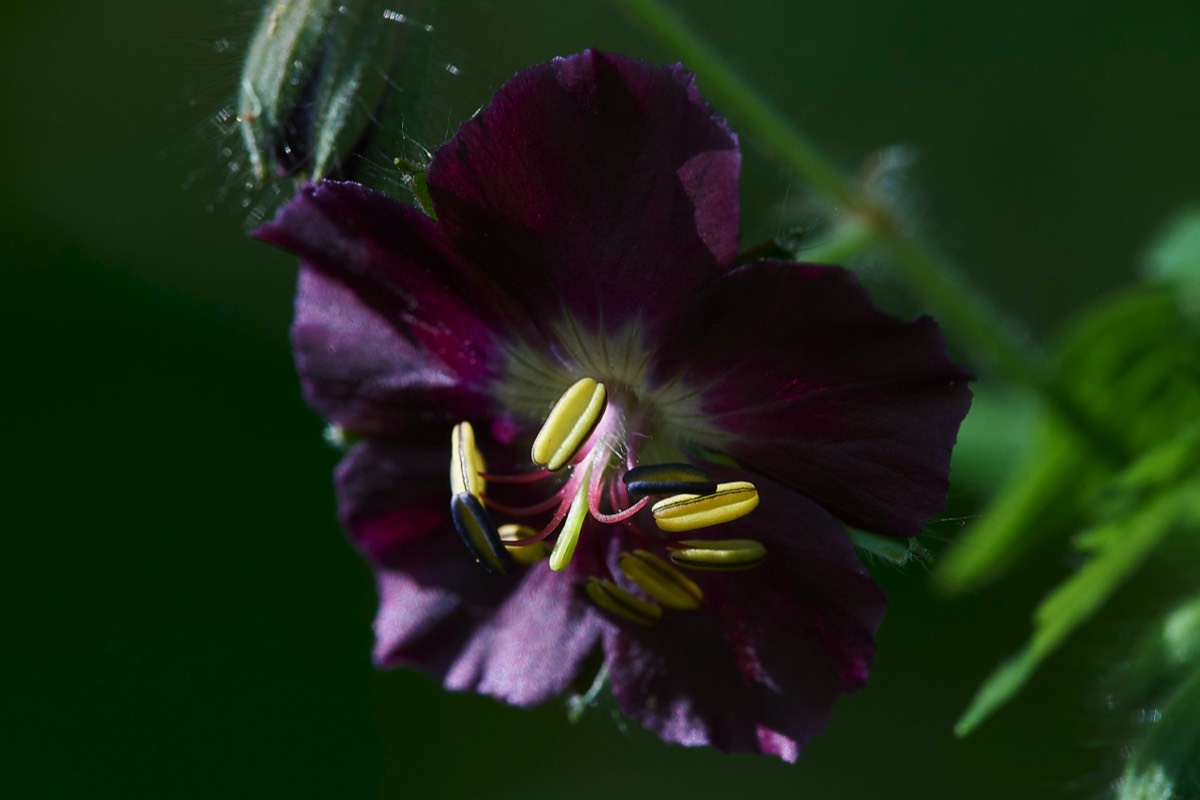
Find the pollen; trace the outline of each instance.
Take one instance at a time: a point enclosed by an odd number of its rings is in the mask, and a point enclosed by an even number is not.
[[[602,417],[607,404],[607,397],[604,385],[591,378],[583,378],[571,386],[557,401],[547,417],[532,446],[531,457],[535,464],[556,471],[570,463]]]
[[[734,571],[752,568],[762,563],[766,558],[767,550],[759,541],[746,539],[729,539],[725,540],[684,540],[671,545],[670,559],[676,565],[690,569],[713,571]]]
[[[653,626],[661,619],[662,611],[660,607],[639,598],[608,580],[593,577],[588,580],[585,589],[588,598],[597,606],[603,610],[643,626]]]
[[[739,481],[719,484],[714,492],[707,494],[681,494],[666,498],[654,504],[652,511],[656,524],[660,529],[670,532],[685,532],[733,521],[753,511],[758,506],[759,498],[754,485],[748,482]]]
[[[478,498],[482,497],[486,489],[486,483],[481,474],[486,468],[483,458],[476,447],[474,431],[470,423],[465,421],[456,425],[452,431],[450,477],[451,491],[452,495],[468,493]]]
[[[665,606],[678,610],[692,610],[698,608],[703,598],[703,591],[697,585],[669,563],[650,552],[639,549],[632,552],[622,553],[619,558],[619,567],[626,577],[652,598]]]

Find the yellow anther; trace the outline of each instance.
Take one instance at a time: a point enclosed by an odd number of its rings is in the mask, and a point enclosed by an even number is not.
[[[504,524],[499,527],[498,531],[502,542],[505,542],[505,548],[516,563],[527,566],[540,562],[548,556],[550,551],[549,545],[543,540],[527,545],[509,545],[508,542],[520,542],[537,534],[537,530],[529,526],[517,524]]]
[[[549,558],[550,568],[555,571],[562,571],[568,566],[578,541],[581,529],[588,512],[587,493],[591,469],[590,465],[585,472],[569,508],[562,530],[559,534]]]
[[[578,381],[567,390],[554,405],[533,444],[531,454],[534,463],[554,471],[561,469],[571,461],[601,418],[606,406],[606,391],[604,386],[589,377]]]
[[[746,539],[730,539],[728,540],[684,540],[671,545],[670,558],[676,565],[690,569],[716,571],[727,571],[747,569],[757,566],[765,560],[767,553],[766,548],[758,541]]]
[[[482,456],[476,447],[473,428],[469,422],[464,421],[456,425],[452,430],[450,475],[451,495],[468,493],[478,498],[485,494],[486,482],[480,473],[486,469]]]
[[[697,608],[703,597],[702,589],[669,563],[650,552],[639,549],[632,552],[622,552],[619,558],[619,567],[626,577],[662,605],[679,610],[691,610]]]
[[[671,532],[683,532],[708,527],[737,519],[749,513],[757,507],[759,499],[755,487],[749,482],[718,483],[716,491],[707,495],[681,494],[664,499],[652,505],[652,513],[659,528]]]
[[[585,591],[590,600],[603,610],[644,626],[653,626],[661,619],[662,611],[659,607],[635,596],[610,581],[593,577],[589,579],[585,586]]]

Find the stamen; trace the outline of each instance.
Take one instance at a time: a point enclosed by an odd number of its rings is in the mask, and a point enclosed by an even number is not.
[[[615,524],[626,520],[637,514],[648,502],[650,498],[644,498],[628,508],[610,514],[600,511],[601,496],[607,492],[609,501],[613,507],[619,508],[619,501],[616,496],[616,487],[614,482],[605,480],[604,469],[593,469],[588,492],[589,510],[593,517],[604,524]]]
[[[477,496],[466,492],[453,495],[451,502],[451,513],[453,524],[468,548],[479,562],[490,572],[497,575],[505,575],[514,568],[514,561],[502,544],[499,533]]]
[[[701,495],[711,494],[717,490],[718,484],[716,480],[696,466],[685,463],[669,463],[639,466],[625,473],[622,479],[629,494],[637,495],[653,495],[686,493]]]
[[[537,535],[537,530],[529,526],[517,524],[504,524],[499,527],[498,531],[500,538],[505,544],[505,548],[516,563],[527,566],[537,563],[549,556],[550,549],[547,543],[539,540],[528,544],[521,544],[525,540]]]
[[[481,472],[481,477],[487,480],[502,484],[520,484],[536,482],[544,480],[553,477],[554,473],[544,469],[540,469],[533,472],[514,475],[499,474],[495,473]]]
[[[592,516],[602,523],[607,524],[614,524],[625,521],[633,516],[648,504],[650,497],[644,497],[636,503],[625,510],[610,514],[603,513],[596,508],[591,509]]]
[[[662,611],[659,607],[635,596],[610,581],[593,577],[588,580],[585,586],[585,591],[590,600],[603,610],[644,626],[653,626],[661,619]]]
[[[676,565],[690,569],[713,571],[730,571],[748,569],[759,565],[765,560],[767,553],[766,549],[759,541],[746,539],[730,539],[728,540],[684,540],[671,545],[670,558]]]
[[[452,453],[450,471],[451,495],[469,493],[477,498],[481,498],[486,488],[486,482],[481,474],[484,470],[483,458],[476,447],[473,428],[469,422],[464,421],[456,425],[452,431]]]
[[[606,391],[604,386],[591,378],[585,378],[578,381],[563,394],[552,409],[533,443],[531,454],[533,462],[552,471],[557,471],[569,463],[587,439],[603,415],[606,405]]]
[[[488,507],[507,515],[516,516],[534,516],[554,508],[561,502],[558,495],[553,495],[545,500],[529,506],[512,506],[498,502],[489,497],[483,499]]]
[[[650,552],[639,549],[632,552],[624,552],[619,555],[619,567],[626,577],[662,605],[679,610],[692,610],[697,608],[703,598],[703,592],[697,585],[669,563]]]
[[[568,566],[573,555],[583,523],[588,513],[588,486],[591,469],[589,465],[572,500],[567,516],[549,559],[550,568],[555,571],[562,571]]]
[[[755,487],[750,482],[731,482],[718,485],[716,491],[707,495],[684,494],[676,495],[657,502],[651,509],[658,528],[671,532],[683,532],[708,527],[737,519],[749,513],[757,507],[759,500]]]

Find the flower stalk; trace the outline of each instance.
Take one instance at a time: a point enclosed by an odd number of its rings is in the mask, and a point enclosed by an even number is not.
[[[658,0],[618,0],[646,30],[673,50],[702,81],[706,92],[777,157],[802,175],[812,190],[843,211],[862,221],[866,236],[889,257],[909,287],[929,305],[944,326],[973,359],[1032,389],[1096,454],[1120,463],[1126,460],[1130,449],[1119,434],[1081,405],[1070,390],[1059,381],[1042,353],[1018,332],[1019,327],[993,306],[940,254],[897,224],[890,211],[869,198],[752,86],[699,37],[684,20]]]

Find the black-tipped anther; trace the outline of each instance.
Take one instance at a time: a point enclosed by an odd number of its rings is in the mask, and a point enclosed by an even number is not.
[[[468,548],[478,561],[492,574],[502,576],[515,569],[516,564],[504,546],[497,528],[478,498],[466,491],[453,495],[450,508],[453,525]]]
[[[630,470],[624,474],[622,479],[630,495],[688,494],[707,495],[716,491],[718,484],[716,480],[701,469],[693,465],[685,463],[665,463],[640,466]]]

